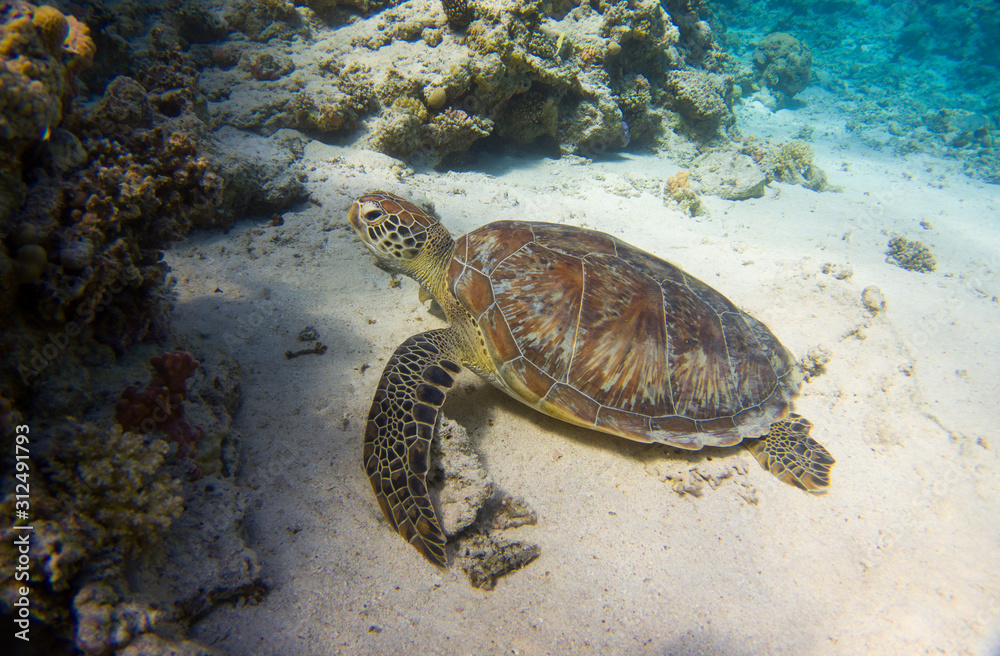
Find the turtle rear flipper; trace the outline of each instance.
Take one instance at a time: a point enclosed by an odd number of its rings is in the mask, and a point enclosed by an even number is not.
[[[446,567],[445,538],[426,486],[430,447],[439,419],[439,410],[456,375],[463,368],[451,357],[454,334],[451,329],[426,332],[413,336],[400,345],[387,363],[375,394],[366,427],[363,454],[365,468],[382,511],[397,532],[435,565]]]
[[[763,468],[773,474],[783,482],[811,492],[823,492],[830,486],[830,472],[836,461],[824,447],[808,435],[813,425],[807,419],[795,414],[791,414],[785,419],[772,424],[769,434],[759,439],[749,440],[745,443]]]

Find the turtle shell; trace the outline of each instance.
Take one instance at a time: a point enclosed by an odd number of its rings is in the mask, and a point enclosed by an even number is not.
[[[508,393],[547,414],[572,423],[643,442],[661,442],[688,449],[730,445],[766,434],[772,422],[785,416],[803,378],[795,360],[764,325],[736,307],[720,293],[671,264],[608,235],[576,227],[545,223],[504,221],[489,224],[458,239],[448,273],[450,289],[473,316],[483,334],[495,370],[484,372]]]

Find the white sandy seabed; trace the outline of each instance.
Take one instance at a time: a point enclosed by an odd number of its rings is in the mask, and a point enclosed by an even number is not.
[[[304,152],[313,204],[285,214],[281,227],[258,220],[240,222],[227,234],[195,235],[168,254],[178,282],[177,328],[195,338],[228,346],[244,368],[244,401],[235,425],[244,438],[240,481],[257,496],[246,526],[248,544],[259,553],[271,592],[257,605],[221,606],[195,626],[195,637],[230,655],[421,654],[661,654],[726,656],[828,654],[1000,654],[1000,301],[1000,203],[996,187],[968,180],[953,162],[879,152],[865,146],[817,95],[806,109],[773,113],[751,106],[740,110],[743,132],[761,137],[788,138],[805,122],[814,127],[817,160],[840,191],[819,192],[773,183],[761,199],[734,202],[705,197],[706,215],[694,218],[661,201],[662,181],[683,167],[659,155],[626,155],[606,161],[495,159],[488,172],[420,173],[379,154],[310,143]],[[473,588],[459,567],[438,571],[395,534],[382,517],[361,466],[361,431],[384,362],[405,337],[442,325],[417,299],[417,284],[405,278],[399,287],[373,265],[344,219],[352,199],[377,188],[432,205],[455,236],[500,218],[555,221],[602,230],[673,262],[714,287],[768,326],[798,358],[820,345],[832,356],[823,373],[806,383],[794,409],[814,422],[813,435],[837,457],[831,491],[816,497],[781,483],[760,468],[745,449],[711,449],[695,453],[634,443],[567,425],[521,406],[469,373],[462,375],[444,410],[465,427],[495,482],[512,495],[523,496],[540,515],[537,525],[515,529],[518,538],[541,545],[541,557],[500,580],[492,592]],[[894,233],[921,240],[933,250],[940,265],[935,273],[909,272],[885,261],[886,243]],[[329,349],[325,355],[285,359],[304,326],[314,326]],[[873,318],[861,302],[861,291],[872,284],[882,289],[888,308]],[[854,270],[846,279],[822,272],[827,263]],[[710,479],[697,496],[674,491]]]

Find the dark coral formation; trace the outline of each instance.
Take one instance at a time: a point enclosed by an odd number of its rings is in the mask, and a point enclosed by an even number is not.
[[[294,66],[290,59],[286,57],[277,57],[268,52],[263,52],[250,57],[247,69],[253,79],[260,81],[275,81],[293,70]]]
[[[503,112],[503,119],[498,128],[498,134],[503,137],[512,139],[519,144],[530,144],[542,135],[555,136],[557,129],[558,110],[556,104],[552,98],[534,90],[513,96],[509,101]]]
[[[154,371],[152,378],[142,391],[133,385],[125,389],[115,409],[115,419],[125,431],[141,434],[162,433],[178,445],[178,457],[187,457],[197,445],[202,436],[202,429],[191,425],[184,416],[183,402],[188,398],[186,382],[200,365],[188,352],[177,352],[152,357],[149,362]]]
[[[156,377],[169,394],[160,398],[165,403],[175,403],[174,393],[185,397],[187,414],[202,424],[219,423],[212,431],[227,432],[238,400],[238,369],[232,361],[211,352],[200,358],[208,363],[187,377],[194,368],[193,357],[178,353],[149,358],[152,347],[139,347],[117,361],[117,369],[109,359],[98,366],[94,347],[81,340],[69,343],[61,356],[59,376],[50,376],[33,397],[18,400],[19,409],[0,402],[0,420],[5,413],[13,423],[26,425],[30,430],[19,430],[31,455],[31,502],[28,519],[33,527],[29,557],[32,622],[38,632],[59,645],[44,643],[43,653],[73,653],[69,644],[86,653],[110,653],[129,644],[136,635],[185,618],[183,608],[153,610],[140,592],[129,594],[130,583],[123,580],[126,566],[132,574],[143,569],[139,555],[158,551],[169,531],[172,536],[177,519],[197,500],[191,498],[189,464],[172,457],[170,442],[157,432],[145,435],[124,431],[113,423],[109,403],[131,378],[143,375],[146,359],[158,361]],[[80,605],[95,587],[110,586],[118,591],[120,602],[103,607],[94,615]],[[19,585],[12,569],[0,574],[0,612],[9,613]],[[218,482],[218,473],[233,472],[222,449],[214,449],[215,462],[199,462],[203,473]],[[0,560],[11,563],[17,556],[12,528],[0,530]],[[5,474],[0,511],[15,516],[14,476]],[[206,441],[221,438],[206,431]],[[198,454],[209,455],[203,447]]]
[[[180,483],[163,467],[167,444],[162,440],[145,441],[137,436],[104,430],[94,423],[64,425],[50,439],[58,442],[59,449],[48,449],[44,456],[36,455],[40,445],[36,436],[30,436],[36,470],[31,479],[32,547],[29,554],[32,583],[32,618],[50,631],[62,631],[71,621],[70,606],[76,579],[89,565],[88,560],[103,552],[106,558],[121,558],[134,553],[136,549],[155,545],[183,507]],[[16,588],[12,571],[4,572],[0,594],[0,607],[11,608]],[[1,533],[0,554],[6,562],[15,562],[14,531],[6,527]],[[9,493],[0,504],[7,516],[14,517],[15,496]]]
[[[887,246],[887,261],[910,271],[923,272],[934,272],[937,266],[936,258],[927,246],[918,240],[911,240],[898,235],[891,238]]]

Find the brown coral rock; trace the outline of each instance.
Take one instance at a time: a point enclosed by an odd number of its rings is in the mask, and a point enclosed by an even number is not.
[[[785,93],[791,96],[804,90],[810,82],[812,57],[809,47],[787,33],[779,32],[766,36],[759,44],[754,52],[753,59],[760,78],[767,86],[773,90]]]
[[[671,71],[666,75],[665,86],[674,93],[676,107],[681,114],[690,119],[699,120],[717,120],[729,114],[729,108],[722,93],[709,74],[700,71],[690,70],[683,71]]]
[[[57,9],[52,6],[44,5],[36,8],[33,13],[32,21],[47,50],[56,54],[69,34],[70,30],[69,23],[64,15]]]

